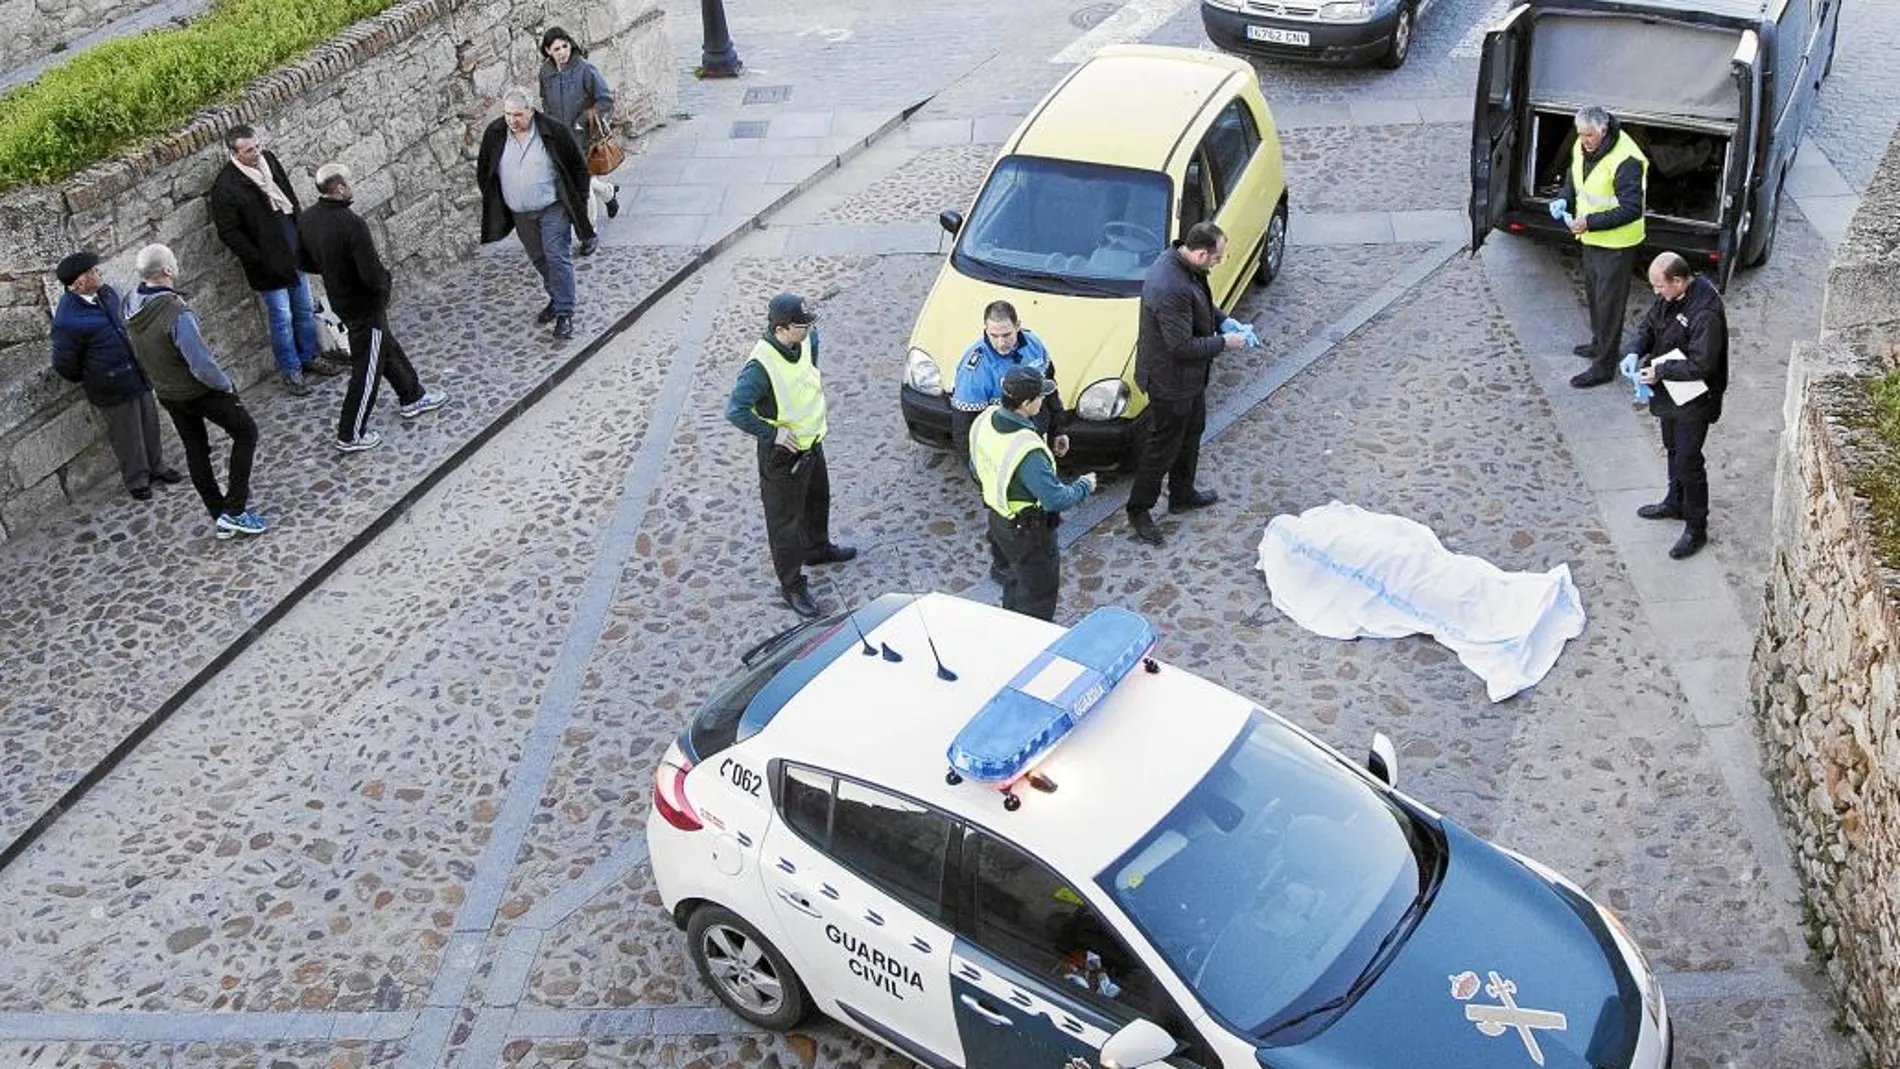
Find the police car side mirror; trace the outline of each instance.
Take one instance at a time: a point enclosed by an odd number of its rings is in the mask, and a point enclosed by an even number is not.
[[[1099,1059],[1102,1069],[1140,1069],[1157,1063],[1173,1054],[1179,1046],[1174,1038],[1159,1026],[1145,1019],[1137,1018],[1114,1033],[1102,1046]]]
[[[1366,760],[1366,769],[1392,789],[1397,787],[1397,759],[1395,746],[1384,733],[1375,731]]]
[[[953,210],[945,210],[940,214],[939,219],[940,224],[945,231],[953,236],[958,234],[964,222],[964,218],[960,212]]]

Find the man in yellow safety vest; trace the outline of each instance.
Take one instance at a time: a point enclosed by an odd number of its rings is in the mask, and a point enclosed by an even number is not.
[[[1001,403],[982,412],[971,425],[969,441],[970,464],[979,481],[987,513],[992,572],[1003,585],[1002,607],[1053,622],[1059,587],[1059,557],[1054,531],[1056,514],[1084,501],[1097,485],[1092,472],[1067,485],[1058,478],[1053,454],[1034,421],[1046,398],[1056,386],[1037,368],[1015,367],[1003,375]]]
[[[801,617],[816,618],[821,612],[810,594],[803,566],[850,561],[858,550],[831,542],[829,531],[830,491],[823,442],[826,431],[826,406],[821,375],[816,365],[819,340],[812,326],[817,318],[797,294],[778,294],[769,304],[767,330],[751,351],[730,395],[724,414],[731,423],[757,439],[760,488],[773,564],[785,603]]]
[[[1648,159],[1629,133],[1601,106],[1582,108],[1575,117],[1576,137],[1561,193],[1551,206],[1551,214],[1566,223],[1581,245],[1583,278],[1592,339],[1574,348],[1576,355],[1592,360],[1589,368],[1569,380],[1572,387],[1587,388],[1610,382],[1615,376],[1631,280],[1645,236],[1644,221]]]

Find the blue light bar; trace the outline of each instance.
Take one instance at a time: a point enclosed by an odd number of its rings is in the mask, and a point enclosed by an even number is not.
[[[949,766],[965,777],[1007,788],[1046,754],[1152,650],[1158,633],[1143,617],[1126,609],[1104,606],[1096,610],[1034,658],[967,723],[948,747]]]

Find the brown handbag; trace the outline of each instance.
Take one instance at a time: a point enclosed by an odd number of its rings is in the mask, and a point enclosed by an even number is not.
[[[616,170],[624,161],[625,151],[611,126],[600,118],[596,110],[590,105],[585,111],[589,140],[586,150],[587,167],[591,175],[604,176]]]

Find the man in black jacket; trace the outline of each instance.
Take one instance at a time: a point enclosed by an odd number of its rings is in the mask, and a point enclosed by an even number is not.
[[[1663,501],[1638,508],[1641,518],[1685,521],[1684,532],[1668,552],[1675,560],[1694,555],[1707,541],[1708,485],[1702,449],[1710,426],[1719,420],[1728,378],[1728,335],[1724,306],[1717,288],[1705,277],[1693,274],[1687,260],[1674,253],[1662,253],[1649,266],[1649,282],[1657,299],[1624,347],[1640,359],[1639,381],[1652,386],[1651,413],[1660,418],[1661,437],[1668,457],[1668,489]]]
[[[1139,427],[1140,460],[1126,507],[1134,537],[1153,546],[1164,541],[1149,512],[1158,500],[1164,476],[1168,483],[1170,512],[1182,512],[1211,505],[1219,499],[1215,492],[1196,489],[1199,447],[1206,420],[1205,391],[1213,358],[1245,344],[1241,335],[1222,335],[1207,280],[1208,271],[1225,260],[1226,237],[1219,227],[1209,221],[1192,225],[1183,238],[1152,265],[1142,286],[1136,356],[1136,383],[1148,396],[1145,437]]]
[[[300,206],[285,169],[274,155],[264,149],[253,127],[240,124],[224,132],[229,158],[213,182],[208,195],[209,211],[219,238],[239,259],[250,287],[258,294],[265,310],[272,348],[287,391],[299,397],[311,393],[303,374],[340,374],[348,368],[321,358],[309,284],[298,268],[297,228]]]
[[[353,365],[338,427],[337,450],[348,453],[371,449],[380,444],[381,435],[366,428],[381,380],[386,378],[398,395],[400,417],[409,420],[441,407],[448,400],[445,393],[425,390],[402,349],[388,329],[387,315],[392,279],[376,252],[369,228],[351,208],[351,173],[345,165],[331,162],[319,168],[315,177],[320,199],[301,219],[301,248],[305,269],[321,273],[333,309],[346,325]]]
[[[486,128],[478,155],[477,182],[483,198],[480,242],[485,244],[501,240],[513,229],[542,280],[549,299],[536,322],[553,322],[556,339],[572,338],[576,287],[570,244],[574,231],[582,236],[581,255],[591,255],[599,242],[585,210],[591,179],[582,150],[568,129],[535,109],[528,89],[516,86],[503,95],[503,115]]]

